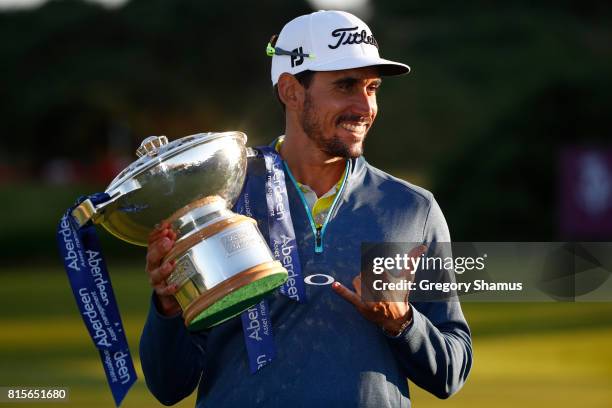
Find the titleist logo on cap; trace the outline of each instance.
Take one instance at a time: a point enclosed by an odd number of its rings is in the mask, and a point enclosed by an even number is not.
[[[373,45],[378,49],[378,45],[373,35],[368,35],[365,29],[358,31],[358,26],[354,26],[356,27],[340,28],[333,30],[331,34],[333,38],[338,38],[336,45],[328,44],[329,49],[337,49],[341,45],[362,44],[368,44]]]
[[[277,84],[283,73],[288,73],[294,75],[307,70],[318,72],[323,71],[336,71],[367,67],[380,67],[379,72],[382,76],[399,75],[409,72],[410,68],[404,64],[381,58],[379,54],[379,45],[368,25],[357,17],[349,13],[335,10],[319,11],[296,17],[285,25],[278,36],[276,43],[272,43],[266,50],[267,55],[273,55],[271,67],[271,77],[273,86]],[[274,46],[274,53],[269,51]]]

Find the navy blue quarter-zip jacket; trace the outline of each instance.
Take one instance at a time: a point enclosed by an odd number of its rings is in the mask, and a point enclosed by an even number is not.
[[[302,407],[325,406],[358,407],[411,407],[407,378],[442,399],[450,396],[462,387],[470,371],[472,356],[470,332],[458,301],[413,302],[413,323],[397,337],[387,336],[379,327],[364,319],[354,307],[336,294],[329,285],[305,285],[307,303],[297,303],[277,293],[268,299],[277,355],[272,362],[254,374],[250,373],[240,317],[236,317],[197,335],[188,332],[181,317],[164,317],[158,313],[153,302],[140,341],[141,363],[148,387],[158,400],[167,405],[176,403],[198,389],[197,407]],[[361,242],[422,242],[434,249],[436,242],[450,242],[449,232],[441,210],[430,192],[394,177],[370,165],[361,157],[350,160],[346,178],[330,211],[326,222],[319,231],[315,228],[298,189],[285,168],[289,201],[303,275],[327,274],[351,289],[353,277],[360,273]],[[249,161],[248,175],[254,182],[251,189],[251,207],[260,229],[266,238],[268,233],[265,187],[265,168],[261,158]]]

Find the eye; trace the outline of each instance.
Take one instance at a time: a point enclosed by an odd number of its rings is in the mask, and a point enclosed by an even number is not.
[[[367,89],[369,94],[376,94],[379,90],[380,88],[380,84],[370,84]]]

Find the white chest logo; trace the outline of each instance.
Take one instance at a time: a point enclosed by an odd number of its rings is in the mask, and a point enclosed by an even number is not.
[[[303,279],[306,284],[320,286],[327,285],[331,285],[335,280],[332,276],[324,274],[314,274],[307,276]]]

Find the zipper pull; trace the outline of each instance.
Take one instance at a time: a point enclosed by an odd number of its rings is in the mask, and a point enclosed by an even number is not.
[[[321,253],[323,252],[322,239],[321,231],[322,227],[320,226],[319,225],[316,229],[315,242],[315,252],[317,253]]]

